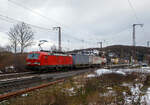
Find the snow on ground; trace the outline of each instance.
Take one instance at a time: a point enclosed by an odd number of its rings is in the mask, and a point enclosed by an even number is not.
[[[91,77],[95,77],[95,75],[94,74],[90,74],[86,76],[90,78]]]
[[[26,93],[21,95],[23,97],[25,97],[29,95]]]
[[[0,73],[4,73],[1,71],[0,69]]]
[[[114,73],[124,75],[125,75],[127,74],[121,71],[117,71],[106,69],[99,69],[95,71],[95,73],[87,75],[87,77],[90,77],[88,78],[93,77],[100,76],[104,74],[109,74]]]
[[[62,92],[65,92],[66,94],[66,92],[70,95],[68,96],[72,96],[76,94],[74,87],[70,88],[67,88],[62,90]]]
[[[109,74],[113,73],[125,75],[125,73],[121,71],[116,71],[105,69],[99,69],[95,71],[98,76],[105,74]]]
[[[7,66],[9,67],[5,67],[5,69],[14,69],[14,66]]]
[[[146,101],[146,104],[149,105],[150,105],[150,88],[148,88],[146,94],[142,97],[142,101]]]
[[[130,69],[99,69],[95,71],[95,72],[88,75],[86,76],[90,78],[93,77],[100,76],[104,74],[109,74],[114,73],[124,75],[129,74],[133,72],[148,74],[150,74],[150,67],[140,67],[142,68]],[[139,99],[141,92],[140,90],[143,86],[144,85],[140,83],[138,84],[133,85],[131,84],[124,84],[126,83],[122,84],[129,87],[132,94],[131,96],[126,95],[126,92],[123,93],[125,97],[125,103],[128,104],[132,103],[132,101],[137,102]],[[140,101],[141,105],[143,103],[141,102],[146,102],[147,105],[150,105],[150,88],[148,88],[145,95],[143,96],[142,97]]]
[[[134,69],[119,69],[116,71],[121,71],[125,73],[130,73],[134,72],[141,73],[150,73],[150,68],[138,68]]]
[[[128,73],[129,74],[133,72],[143,73],[147,74],[145,73],[150,73],[150,67],[141,67],[143,68],[129,69],[99,69],[97,70],[92,74],[87,75],[87,77],[91,78],[92,77],[100,76],[104,74],[109,74],[114,73],[118,74],[125,75]]]
[[[106,69],[99,69],[94,72],[99,76],[105,74],[111,74],[113,71]]]
[[[123,92],[124,97],[125,95],[124,101],[125,99],[125,104],[130,104],[133,102],[131,101],[136,102],[139,100],[141,92],[140,90],[143,86],[143,84],[139,83],[138,83],[134,85],[125,83],[124,82],[122,86],[128,86],[129,87],[131,92],[131,96],[127,95],[127,93],[125,92]]]
[[[143,69],[149,69],[150,71],[150,67],[148,66],[146,67],[140,67]]]
[[[136,86],[130,85],[129,85],[131,92],[132,95],[131,96],[127,96],[125,91],[124,93],[123,91],[124,97],[125,95],[124,101],[125,99],[125,104],[129,105],[128,104],[130,105],[132,102],[132,101],[135,102],[139,101],[141,105],[150,105],[150,88],[147,89],[146,93],[144,92],[145,95],[143,96],[141,96],[143,92],[140,91],[143,86],[143,84],[139,83],[137,84],[134,85]]]

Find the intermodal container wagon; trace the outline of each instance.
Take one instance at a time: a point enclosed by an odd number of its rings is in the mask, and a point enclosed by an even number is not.
[[[89,56],[88,55],[74,54],[72,55],[73,61],[73,65],[89,65]]]

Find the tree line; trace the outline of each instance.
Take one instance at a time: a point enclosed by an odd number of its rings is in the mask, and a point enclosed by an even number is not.
[[[34,32],[33,31],[29,25],[23,22],[21,23],[19,23],[15,25],[11,28],[10,29],[8,33],[7,33],[9,37],[10,45],[10,46],[13,50],[16,54],[17,52],[17,48],[20,47],[20,53],[23,53],[25,48],[29,47],[29,46],[33,45],[34,36]]]

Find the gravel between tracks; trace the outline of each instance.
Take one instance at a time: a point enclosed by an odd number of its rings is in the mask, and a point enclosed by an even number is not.
[[[96,69],[87,68],[89,69],[73,70],[75,71],[61,72],[50,73],[42,74],[33,74],[33,76],[27,76],[19,78],[14,78],[7,80],[0,80],[0,94],[3,94],[11,92],[16,91],[23,89],[28,88],[35,86],[37,86],[43,83],[44,83],[57,80],[60,79],[66,78],[76,75],[90,71],[94,70]]]

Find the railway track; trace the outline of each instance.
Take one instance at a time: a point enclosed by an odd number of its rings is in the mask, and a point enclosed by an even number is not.
[[[87,72],[94,70],[96,69],[93,69],[89,68],[89,69],[69,71],[67,72],[60,72],[59,74],[59,72],[44,74],[40,74],[36,75],[38,74],[31,76],[27,76],[19,78],[12,78],[8,80],[0,80],[0,100],[7,99],[3,97],[8,95],[6,94],[10,95],[8,94],[14,94],[13,93],[17,94],[16,92],[24,90],[29,90],[27,89],[35,87],[40,86],[44,83],[46,83],[46,84],[50,82],[50,83],[58,80],[67,78],[73,76]],[[14,95],[11,95],[12,96]],[[1,98],[2,97],[4,98]]]
[[[0,95],[0,101],[10,98],[10,97],[22,94],[32,91],[36,90],[37,89],[43,88],[57,83],[59,82],[63,82],[64,80],[65,79],[61,79],[53,82],[50,82],[46,84],[42,84],[42,85],[29,88],[18,91],[14,92],[7,93],[9,94]]]
[[[33,72],[24,72],[20,73],[16,73],[4,74],[0,74],[0,80],[4,79],[15,78],[29,75],[33,74]]]
[[[51,72],[39,74],[38,72],[38,74],[31,72],[10,74],[0,75],[0,101],[3,101],[1,100],[6,99],[12,96],[17,95],[30,91],[37,89],[39,88],[37,87],[43,88],[41,87],[50,86],[46,84],[50,84],[52,83],[53,85],[53,81],[55,84],[55,81],[60,80],[73,76],[87,72],[93,71],[94,70],[98,68],[85,68],[87,69],[73,70],[65,72]],[[16,76],[18,77],[15,77]]]

